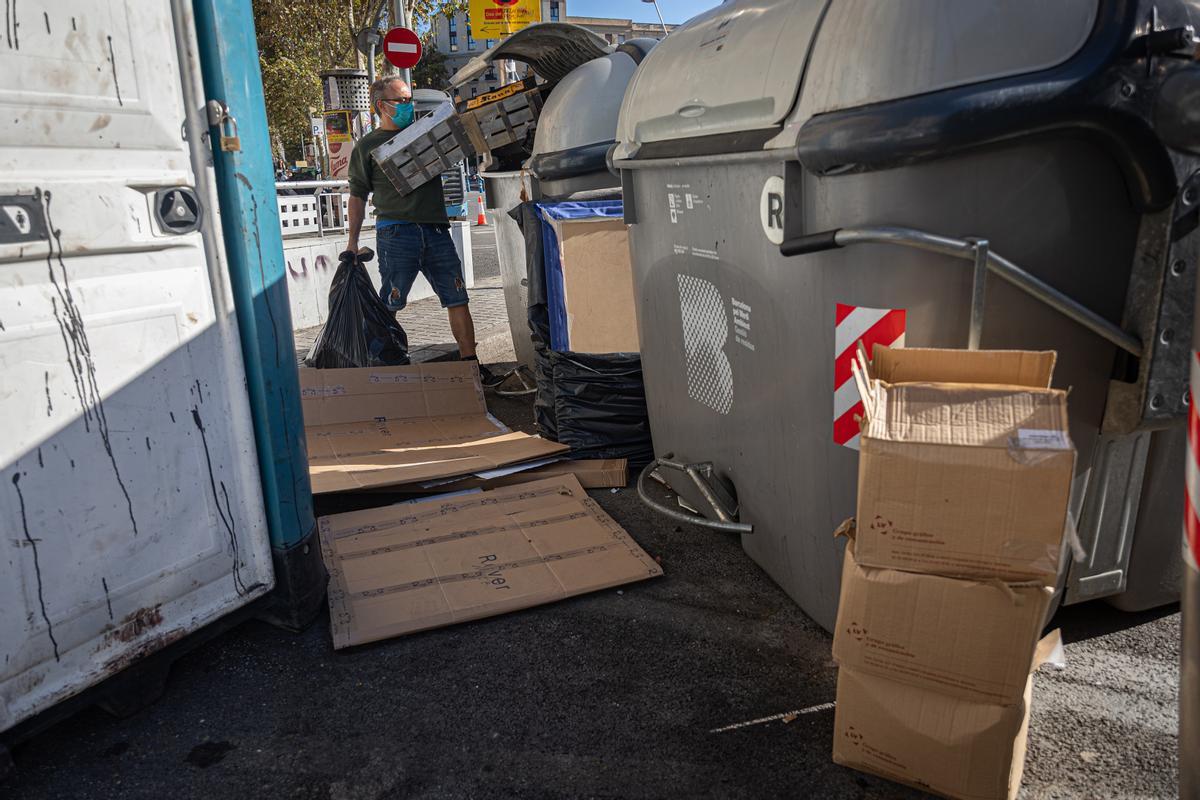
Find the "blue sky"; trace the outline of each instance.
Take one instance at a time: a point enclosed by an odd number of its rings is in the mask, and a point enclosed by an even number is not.
[[[567,15],[625,18],[629,18],[639,22],[657,22],[657,17],[653,6],[640,0],[566,0]],[[681,23],[701,12],[719,4],[719,0],[657,0],[664,19],[668,23]]]

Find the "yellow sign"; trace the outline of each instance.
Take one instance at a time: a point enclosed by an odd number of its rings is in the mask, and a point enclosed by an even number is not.
[[[330,144],[341,143],[347,143],[352,142],[351,111],[338,110],[325,113],[324,118],[326,139]]]
[[[469,19],[472,36],[476,39],[497,39],[502,38],[527,26],[541,21],[541,0],[469,0]]]
[[[507,85],[493,92],[489,92],[467,100],[467,110],[472,110],[480,107],[486,104],[501,100],[521,92],[527,88],[526,81],[520,81]]]

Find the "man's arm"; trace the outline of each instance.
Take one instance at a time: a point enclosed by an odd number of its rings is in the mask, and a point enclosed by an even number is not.
[[[350,196],[348,203],[348,237],[347,250],[354,253],[358,251],[361,228],[365,217],[366,202],[371,190],[371,177],[369,173],[368,157],[364,152],[364,143],[360,141],[353,149],[348,167],[348,179]]]
[[[348,217],[349,237],[346,250],[357,253],[359,238],[365,215],[366,199],[351,195],[348,201]]]

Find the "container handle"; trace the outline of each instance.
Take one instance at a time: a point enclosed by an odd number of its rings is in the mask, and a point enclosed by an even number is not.
[[[784,241],[780,247],[781,254],[786,257],[820,252],[843,247],[835,238],[841,229],[839,228],[792,238]]]
[[[709,528],[718,531],[742,534],[749,534],[753,532],[753,525],[734,521],[732,516],[715,496],[700,471],[701,464],[680,464],[657,457],[645,466],[639,475],[637,483],[637,493],[642,502],[652,510],[677,521]],[[684,472],[690,477],[721,519],[711,520],[699,514],[692,514],[670,507],[651,498],[647,492],[646,481],[651,472],[660,467],[676,469]]]
[[[859,244],[883,244],[901,246],[971,260],[974,264],[975,286],[972,293],[971,341],[977,345],[981,334],[984,299],[983,282],[986,272],[995,275],[1125,351],[1137,357],[1143,357],[1145,353],[1142,341],[1091,309],[1004,258],[989,248],[986,239],[957,239],[906,227],[886,226],[848,227],[787,239],[779,246],[782,256],[801,255]]]

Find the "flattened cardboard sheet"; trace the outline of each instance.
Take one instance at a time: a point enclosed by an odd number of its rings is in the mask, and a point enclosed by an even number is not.
[[[469,361],[357,369],[299,370],[311,482],[314,494],[367,488],[453,477],[559,454],[570,448],[529,434],[511,431],[488,414],[476,366]]]
[[[391,637],[500,614],[663,574],[661,568],[586,493],[572,474],[495,490],[328,516],[318,520],[322,552],[329,575],[329,600],[334,646],[338,649]]]
[[[375,492],[449,492],[476,488],[493,489],[563,475],[574,475],[585,489],[610,488],[620,488],[628,485],[628,459],[550,459],[533,461],[507,468],[505,474],[495,474],[496,471],[473,474],[461,478],[395,487],[386,487],[369,490]]]

